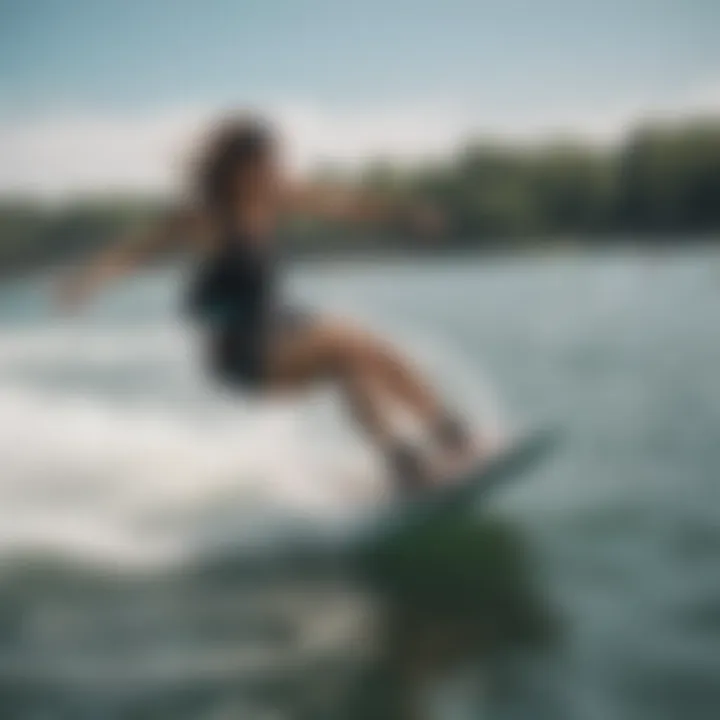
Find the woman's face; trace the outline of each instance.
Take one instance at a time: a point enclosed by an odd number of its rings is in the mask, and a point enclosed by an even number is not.
[[[235,201],[236,207],[246,209],[250,206],[267,209],[277,204],[282,193],[285,180],[285,174],[281,163],[280,154],[276,147],[262,153],[238,171],[235,192]]]

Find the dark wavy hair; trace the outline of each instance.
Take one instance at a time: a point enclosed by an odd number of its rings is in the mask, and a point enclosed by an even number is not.
[[[268,122],[261,118],[249,116],[239,116],[225,119],[213,130],[199,159],[196,164],[194,183],[197,198],[204,209],[213,214],[223,214],[229,211],[232,201],[233,187],[238,177],[250,166],[271,156],[277,146],[277,139],[274,130]]]

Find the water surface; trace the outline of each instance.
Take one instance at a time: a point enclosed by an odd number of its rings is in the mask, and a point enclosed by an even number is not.
[[[313,394],[296,405],[260,405],[222,392],[202,374],[194,335],[178,319],[183,270],[174,269],[133,278],[76,318],[63,318],[48,304],[49,277],[17,281],[0,288],[0,687],[8,717],[97,718],[332,718],[355,717],[706,719],[720,714],[720,482],[720,333],[720,255],[701,252],[647,257],[630,253],[560,258],[309,265],[293,268],[289,290],[308,304],[351,315],[392,335],[469,415],[490,425],[515,427],[551,420],[563,428],[565,440],[555,457],[521,483],[497,495],[455,542],[468,551],[469,567],[454,575],[443,558],[410,578],[376,565],[360,578],[282,558],[292,541],[315,534],[330,537],[358,508],[376,500],[384,482],[377,459],[354,434],[328,393]]]

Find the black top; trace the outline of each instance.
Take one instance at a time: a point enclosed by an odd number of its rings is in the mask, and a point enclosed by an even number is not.
[[[266,245],[260,246],[242,237],[230,236],[222,248],[203,262],[192,286],[189,303],[191,315],[210,328],[255,334],[263,328],[273,301],[275,278],[275,256]]]
[[[203,262],[190,289],[189,310],[193,318],[209,331],[207,349],[210,368],[220,379],[249,387],[261,386],[266,372],[266,349],[275,292],[275,255],[265,244],[258,245],[253,240],[230,234],[222,247]]]

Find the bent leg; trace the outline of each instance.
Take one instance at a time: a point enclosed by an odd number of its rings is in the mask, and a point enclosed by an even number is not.
[[[429,427],[436,427],[444,416],[442,404],[429,385],[401,355],[386,343],[373,335],[346,323],[322,320],[309,327],[283,335],[273,343],[269,361],[269,375],[273,389],[291,389],[301,387],[320,379],[336,379],[348,385],[352,394],[360,396],[380,394],[401,405]]]
[[[393,433],[386,409],[383,389],[362,357],[356,353],[334,326],[323,321],[319,321],[309,326],[282,333],[271,342],[267,360],[268,389],[272,392],[286,393],[301,390],[320,382],[336,382],[347,403],[351,416],[372,441],[385,448],[393,442]]]
[[[429,383],[407,358],[385,341],[361,331],[355,331],[360,347],[357,352],[365,354],[367,364],[371,365],[385,391],[397,402],[429,428],[435,428],[441,421],[444,416],[444,410],[442,402]]]
[[[312,325],[281,334],[272,342],[268,356],[267,371],[269,390],[278,392],[298,390],[320,381],[335,381],[343,392],[353,417],[369,437],[389,458],[395,475],[411,490],[429,482],[428,471],[416,452],[398,440],[389,417],[388,406],[391,402],[400,404],[422,422],[443,449],[453,450],[453,445],[462,446],[466,437],[463,426],[442,410],[443,406],[425,381],[403,358],[385,343],[371,335],[350,325],[329,321],[319,321]]]

